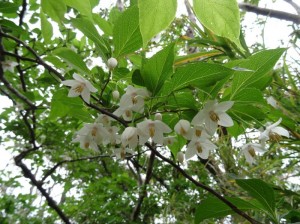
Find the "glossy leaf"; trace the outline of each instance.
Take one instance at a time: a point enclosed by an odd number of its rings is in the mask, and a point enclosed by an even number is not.
[[[272,69],[282,54],[286,49],[278,49],[268,50],[262,51],[251,56],[245,60],[240,62],[238,66],[245,69],[253,70],[253,72],[245,71],[247,72],[241,71],[235,71],[233,80],[232,85],[232,91],[231,98],[240,91],[244,88],[254,87],[258,89],[261,89],[265,87],[264,83],[264,79],[269,76],[268,72]]]
[[[271,214],[275,212],[275,197],[274,190],[268,184],[263,181],[259,179],[237,179],[236,182],[238,185],[248,192],[251,196],[259,201],[266,211],[270,212]]]
[[[144,48],[152,38],[161,31],[168,27],[173,20],[175,16],[177,8],[177,0],[138,0],[139,14],[139,21],[143,42]]]
[[[235,103],[242,104],[251,104],[255,103],[256,104],[261,104],[265,103],[265,101],[264,99],[261,91],[255,88],[245,88],[238,92],[231,100],[235,101]]]
[[[90,74],[90,70],[89,70],[81,57],[73,51],[67,48],[59,48],[54,51],[53,54],[59,57],[79,72],[81,73]]]
[[[137,19],[139,14],[139,12],[137,6],[133,6],[128,9],[120,16],[118,18],[113,30],[113,38],[115,46],[115,51],[113,56],[118,57],[125,54],[131,53],[137,50],[142,47],[142,37],[139,28],[139,23]]]
[[[218,199],[219,198],[212,197],[202,200],[202,201],[199,206],[198,205],[196,210],[195,217],[195,224],[200,223],[205,220],[207,219],[214,218],[220,218],[234,213],[234,212],[228,205]],[[252,210],[257,210],[258,208],[252,204],[247,201],[243,200],[240,198],[225,198],[228,200],[233,204],[239,209],[243,211]]]
[[[105,34],[109,36],[112,36],[113,35],[112,26],[109,22],[104,19],[100,17],[101,16],[97,14],[93,14],[93,19],[95,22],[104,33]]]
[[[41,10],[40,14],[41,22],[41,31],[44,38],[45,43],[50,43],[51,39],[53,35],[53,28],[51,24],[48,20],[44,13]]]
[[[3,13],[16,13],[19,7],[19,5],[15,3],[7,2],[0,2],[0,12]]]
[[[66,5],[67,5],[75,9],[81,13],[79,14],[81,14],[88,17],[88,18],[92,20],[92,12],[91,5],[89,1],[75,0],[64,0]]]
[[[174,44],[172,44],[157,53],[152,57],[151,58],[146,60],[143,65],[142,67],[141,74],[146,85],[147,89],[151,91],[153,96],[155,96],[160,90],[167,78],[171,75],[173,70],[174,52]]]
[[[41,0],[41,4],[43,12],[46,14],[57,23],[61,23],[61,19],[62,21],[67,10],[64,0]]]
[[[240,34],[240,18],[239,14],[240,14],[238,5],[236,0],[194,0],[193,3],[194,9],[197,17],[201,23],[215,34],[219,36],[227,38],[233,42],[238,46],[240,46],[239,38]]]

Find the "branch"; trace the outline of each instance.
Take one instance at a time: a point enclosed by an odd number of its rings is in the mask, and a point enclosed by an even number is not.
[[[300,15],[300,6],[291,0],[283,0],[288,3],[297,11],[298,15]]]
[[[153,167],[154,163],[155,155],[154,151],[151,151],[151,154],[149,160],[148,166],[147,168],[145,180],[139,195],[139,197],[136,205],[131,216],[131,220],[134,221],[137,219],[140,212],[140,211],[144,198],[147,197],[147,186],[149,183],[151,179],[152,175]]]
[[[254,224],[261,224],[261,223],[255,220],[248,215],[246,213],[239,209],[233,204],[217,192],[211,188],[205,185],[200,182],[196,181],[194,178],[184,171],[181,167],[171,160],[167,158],[162,155],[148,143],[144,144],[158,157],[164,161],[168,163],[175,168],[187,179],[197,186],[207,191],[215,196],[220,200],[230,207],[232,210],[238,214],[243,217],[251,223]]]
[[[300,16],[293,14],[281,11],[270,9],[265,8],[261,8],[257,6],[251,4],[245,3],[239,3],[239,8],[245,11],[250,12],[257,13],[255,14],[267,16],[279,19],[284,20],[290,21],[297,24],[300,24]]]
[[[14,159],[17,166],[19,166],[22,170],[24,177],[30,179],[33,185],[36,186],[41,193],[46,199],[48,203],[49,206],[56,211],[60,218],[67,224],[71,224],[71,222],[69,219],[58,206],[56,202],[53,199],[46,191],[42,186],[42,184],[36,180],[35,176],[34,176],[28,168],[21,160],[16,157]]]

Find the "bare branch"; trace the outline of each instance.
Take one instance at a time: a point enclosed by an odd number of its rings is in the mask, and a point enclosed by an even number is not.
[[[257,13],[255,14],[267,16],[279,19],[284,20],[290,21],[297,24],[300,24],[300,16],[293,14],[281,11],[265,8],[261,8],[251,4],[245,3],[239,3],[239,8],[245,11],[250,12]]]
[[[298,15],[300,15],[300,6],[294,2],[292,1],[294,0],[283,0],[288,3],[297,11]]]

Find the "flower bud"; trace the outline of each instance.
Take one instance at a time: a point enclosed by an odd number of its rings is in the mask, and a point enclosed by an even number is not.
[[[112,57],[113,58],[109,58],[107,62],[107,65],[109,69],[113,69],[117,66],[118,62],[116,59]]]
[[[180,152],[177,153],[177,159],[179,163],[183,164],[184,162],[184,153],[180,151]]]
[[[120,96],[120,94],[118,90],[116,90],[112,92],[112,95],[114,100],[118,100]]]
[[[156,113],[155,116],[155,120],[160,120],[161,122],[162,118],[162,114],[160,113]]]

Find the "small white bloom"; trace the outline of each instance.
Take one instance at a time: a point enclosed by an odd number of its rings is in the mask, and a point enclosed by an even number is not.
[[[120,143],[121,142],[121,138],[119,134],[118,135],[119,127],[115,126],[109,126],[111,127],[106,127],[106,129],[109,134],[109,136],[105,139],[103,140],[104,144],[108,144],[110,143],[111,145],[115,145]]]
[[[126,157],[126,155],[127,153],[132,155],[133,153],[134,155],[134,151],[132,149],[128,148],[120,147],[122,148],[117,148],[113,150],[113,154],[115,155],[117,159],[122,159],[123,161]]]
[[[104,128],[103,124],[99,123],[96,123],[92,124],[85,124],[83,128],[82,128],[76,133],[79,135],[87,135],[91,137],[97,144],[102,144],[104,139],[107,139],[109,136],[109,134],[105,128]]]
[[[270,96],[267,98],[267,103],[273,107],[277,109],[278,107],[279,109],[278,103],[275,99],[274,97]]]
[[[115,112],[114,110],[113,114],[119,117],[122,116],[125,121],[131,121],[133,117],[133,113],[131,108],[130,106],[126,107],[125,106],[123,107],[119,107]]]
[[[118,100],[120,96],[120,94],[118,90],[114,90],[112,93],[113,98],[114,100]]]
[[[116,59],[112,57],[113,58],[109,58],[107,62],[107,65],[109,69],[114,69],[117,65],[118,63],[117,59]]]
[[[111,122],[113,119],[107,115],[105,114],[99,114],[98,117],[95,122],[97,123],[101,123],[104,124],[102,125],[106,127],[110,126]]]
[[[219,103],[215,100],[209,100],[204,106],[203,110],[200,111],[193,119],[191,123],[194,125],[201,125],[204,123],[207,129],[209,134],[213,134],[216,130],[218,125],[222,126],[227,127],[233,126],[233,121],[230,116],[226,113],[225,112],[233,106],[234,102],[232,101],[226,101]]]
[[[163,122],[159,120],[155,120],[153,121],[149,119],[146,120],[141,122],[137,124],[137,127],[139,131],[139,141],[141,145],[145,144],[148,140],[150,138],[152,139],[154,143],[160,144],[162,145],[164,141],[164,137],[163,134],[165,133],[169,133],[172,131],[170,127]]]
[[[1,62],[2,66],[3,72],[7,71],[11,71],[9,72],[14,73],[14,69],[18,64],[18,63],[13,61],[7,60],[5,61],[3,61]]]
[[[164,137],[163,144],[163,145],[167,146],[165,145],[171,145],[175,143],[176,141],[177,143],[177,138],[174,136],[166,136],[168,137]]]
[[[191,140],[192,133],[191,130],[190,122],[186,120],[182,119],[177,122],[177,123],[174,127],[175,132],[180,135],[181,135],[185,138],[189,140]]]
[[[209,138],[211,137],[207,132],[207,130],[203,127],[205,126],[199,125],[195,125],[195,126],[191,128],[190,133],[191,131],[191,138],[192,140],[196,140],[201,137],[205,138]]]
[[[82,96],[83,100],[87,103],[91,102],[90,101],[90,92],[97,92],[97,90],[89,81],[85,79],[81,76],[77,74],[73,74],[73,76],[74,80],[68,80],[62,81],[62,85],[63,84],[67,86],[70,86],[71,88],[68,94],[69,97],[76,97],[80,95]]]
[[[261,144],[249,143],[247,143],[241,148],[247,162],[251,164],[253,164],[255,162],[256,152],[262,153],[266,151]]]
[[[190,159],[196,155],[200,156],[203,159],[207,159],[209,155],[209,151],[217,148],[217,146],[213,144],[210,140],[207,139],[202,137],[203,138],[198,138],[197,140],[193,140],[188,144],[187,149],[185,155],[186,160]]]
[[[280,141],[282,137],[280,136],[284,136],[288,138],[289,138],[289,132],[285,129],[281,127],[278,127],[282,120],[282,118],[281,117],[278,121],[273,124],[267,124],[267,125],[266,129],[262,132],[259,138],[261,140],[264,142],[268,140],[270,140],[274,142],[278,142]]]
[[[162,114],[160,113],[155,113],[155,120],[160,120],[161,122],[162,118]]]
[[[78,142],[80,143],[80,147],[83,149],[89,149],[89,148],[94,150],[96,151],[98,150],[98,146],[94,139],[89,135],[77,135],[77,137],[71,141],[74,142]]]
[[[128,146],[133,149],[134,148],[136,148],[138,144],[138,135],[137,128],[133,127],[127,127],[123,132],[121,136],[121,138],[122,146],[124,147]]]
[[[177,161],[182,164],[184,164],[184,162],[185,158],[183,157],[185,157],[183,151],[182,153],[181,151],[177,153]]]

